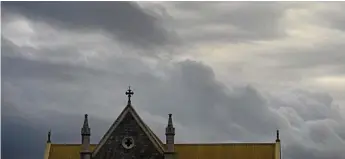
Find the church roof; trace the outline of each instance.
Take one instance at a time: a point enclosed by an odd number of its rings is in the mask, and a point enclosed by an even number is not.
[[[177,159],[225,159],[229,158],[234,159],[274,159],[276,143],[227,143],[223,144],[175,144],[175,150],[177,154]],[[48,153],[49,154],[46,159],[80,159],[80,155],[81,145],[79,144],[55,144],[47,143],[49,148]],[[90,146],[92,151],[94,150],[97,145],[92,143]]]
[[[175,144],[176,159],[230,159],[228,158],[235,159],[280,159],[280,146],[279,133],[277,130],[277,138],[276,142],[270,143],[227,143],[205,144]],[[152,144],[158,151],[159,153],[164,154],[166,146],[153,132],[143,121],[137,113],[131,104],[130,98],[133,93],[130,89],[125,93],[129,96],[128,104],[111,126],[100,141],[99,144],[91,144],[90,148],[93,157],[96,156],[99,151],[102,150],[102,146],[107,142],[111,140],[112,133],[118,131],[115,131],[118,126],[125,121],[128,121],[128,118],[124,117],[134,117],[129,120],[135,121],[144,133],[148,138]],[[81,144],[57,144],[51,143],[50,136],[51,135],[49,132],[44,157],[44,159],[80,159],[80,153],[82,149]]]
[[[115,130],[118,125],[124,118],[130,112],[136,121],[141,127],[146,134],[159,151],[163,154],[165,149],[164,150],[164,145],[163,143],[152,131],[143,121],[137,113],[131,104],[128,104],[115,121],[110,128],[106,133],[101,140],[100,139],[99,145],[96,146],[94,151],[92,155],[95,156],[103,145],[108,139],[111,135],[112,132],[115,131]]]

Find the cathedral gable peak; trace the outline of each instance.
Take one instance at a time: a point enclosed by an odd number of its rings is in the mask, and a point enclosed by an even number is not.
[[[162,142],[143,121],[137,113],[133,107],[130,101],[130,96],[129,101],[125,108],[111,126],[101,140],[95,149],[92,155],[92,158],[100,158],[104,159],[111,158],[123,157],[127,155],[133,154],[133,153],[142,155],[144,156],[137,156],[140,158],[153,157],[155,158],[164,155],[164,145]],[[133,95],[132,92],[128,94]],[[130,90],[126,92],[131,92]]]

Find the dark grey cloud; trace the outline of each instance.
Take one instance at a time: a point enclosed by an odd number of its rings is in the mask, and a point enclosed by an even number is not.
[[[341,159],[344,157],[344,153],[337,153],[329,152],[321,150],[309,148],[299,144],[294,144],[296,145],[290,145],[287,147],[286,148],[284,152],[284,156],[288,156],[285,158],[290,159],[301,159],[306,158],[321,159],[332,158],[337,159]]]
[[[82,75],[88,72],[92,75],[98,75],[102,72],[93,71],[92,68],[88,69],[81,67],[70,65],[65,65],[50,63],[42,61],[31,61],[23,58],[7,57],[3,56],[2,59],[2,66],[3,70],[2,72],[3,78],[17,79],[20,80],[40,79],[44,80],[63,81],[73,81],[75,74],[80,74]],[[17,64],[15,67],[11,64]],[[26,79],[22,79],[23,76]]]
[[[42,158],[44,152],[45,144],[45,139],[41,137],[45,136],[45,134],[35,129],[31,129],[32,123],[27,123],[24,119],[20,124],[10,121],[14,119],[8,119],[2,118],[1,130],[2,138],[2,144],[7,146],[2,146],[2,158],[10,159],[11,158],[30,158],[28,159]]]
[[[79,143],[79,134],[83,113],[89,113],[93,134],[92,139],[96,144],[119,112],[125,105],[124,91],[128,83],[132,84],[136,92],[132,103],[142,114],[144,110],[153,115],[165,118],[167,113],[173,113],[176,124],[188,130],[177,129],[177,141],[182,142],[217,142],[227,140],[254,142],[259,141],[274,141],[274,136],[275,129],[281,128],[284,157],[289,158],[306,158],[325,159],[330,157],[339,158],[344,156],[343,152],[336,149],[332,150],[333,145],[343,146],[344,142],[343,138],[344,120],[336,108],[332,107],[332,98],[327,94],[300,92],[293,92],[292,96],[299,96],[294,100],[279,100],[274,97],[263,96],[255,87],[251,86],[227,88],[224,84],[216,80],[213,69],[200,62],[188,61],[173,63],[172,68],[165,70],[166,77],[159,77],[148,71],[140,73],[131,71],[139,68],[150,70],[144,63],[140,63],[140,59],[135,66],[117,59],[112,59],[113,65],[107,70],[103,70],[95,76],[93,69],[82,66],[75,66],[65,63],[56,63],[37,61],[18,57],[2,56],[2,76],[3,82],[2,91],[4,102],[3,117],[3,136],[7,137],[6,142],[13,143],[20,142],[15,137],[20,133],[10,133],[16,130],[29,130],[25,137],[31,137],[31,141],[23,139],[27,143],[38,145],[36,149],[32,149],[29,157],[35,157],[43,154],[41,149],[46,137],[46,132],[49,128],[53,129],[54,142],[63,143]],[[14,144],[2,152],[13,158],[11,152],[16,148],[25,153],[25,144]],[[154,127],[159,136],[164,139],[164,123]],[[295,139],[301,136],[309,136],[305,142]],[[58,76],[68,74],[70,81]],[[194,132],[193,136],[188,135],[183,131]],[[279,113],[279,111],[287,111],[290,115]],[[324,124],[329,121],[333,121],[329,127]],[[111,69],[119,70],[124,69],[121,74]],[[325,141],[319,141],[326,133]],[[299,133],[295,134],[294,129],[298,129]],[[148,125],[154,125],[151,120]],[[300,147],[297,151],[294,147]],[[124,67],[119,68],[118,64]],[[148,120],[147,116],[144,120]]]
[[[14,12],[19,13],[33,20],[46,22],[51,24],[55,24],[55,26],[61,26],[73,29],[76,31],[85,29],[104,30],[127,42],[138,44],[142,47],[155,47],[162,46],[170,42],[172,36],[169,36],[169,32],[162,27],[159,16],[142,9],[136,4],[131,2],[2,2],[2,15],[5,16]]]
[[[228,139],[247,141],[258,140],[257,136],[252,134],[258,134],[262,137],[270,138],[275,129],[279,128],[285,124],[277,115],[273,114],[267,107],[267,102],[256,89],[250,86],[246,87],[232,88],[235,90],[229,90],[221,83],[216,80],[212,69],[200,63],[191,61],[186,61],[176,64],[176,70],[173,71],[170,80],[160,86],[158,90],[141,88],[148,97],[148,101],[154,101],[154,106],[150,104],[148,109],[152,108],[151,112],[158,114],[161,112],[171,112],[188,127],[200,128],[204,128],[208,130],[222,130],[223,134],[211,139],[205,139],[205,142],[212,141],[220,141]],[[247,115],[251,117],[251,119],[247,119]],[[244,131],[249,134],[243,135]],[[242,114],[248,114],[245,116]]]
[[[113,121],[101,119],[97,119],[92,113],[102,116],[100,113],[95,113],[95,109],[103,109],[107,107],[111,110],[118,108],[122,109],[125,101],[123,90],[130,84],[137,84],[132,80],[139,79],[154,82],[152,76],[146,75],[136,75],[138,68],[142,67],[139,60],[132,59],[114,59],[108,66],[114,69],[108,71],[95,69],[69,63],[53,62],[46,59],[29,59],[22,55],[29,48],[21,48],[10,42],[5,39],[5,44],[2,48],[2,117],[2,144],[9,145],[2,150],[4,158],[37,158],[43,155],[46,133],[49,129],[53,129],[53,141],[60,143],[79,143],[80,138],[79,133],[83,118],[82,113],[91,113],[90,118],[90,124],[92,127],[92,142],[97,143]],[[92,102],[86,99],[88,95],[98,99]],[[111,115],[113,118],[115,113],[119,113],[114,111]],[[31,51],[41,51],[30,48]],[[132,66],[131,61],[136,64]],[[103,104],[98,101],[102,100]],[[88,110],[80,111],[87,108]],[[15,149],[17,153],[13,153]]]
[[[262,92],[256,86],[228,86],[224,83],[217,80],[214,70],[203,63],[190,60],[178,62],[157,61],[157,67],[150,66],[143,58],[137,57],[110,55],[101,60],[93,59],[84,63],[76,63],[74,59],[79,58],[78,46],[64,46],[40,48],[25,46],[19,46],[11,41],[10,37],[2,37],[2,134],[3,144],[10,146],[3,148],[4,158],[35,158],[43,156],[43,150],[47,131],[51,128],[53,132],[53,141],[61,143],[80,143],[79,135],[84,113],[89,113],[92,131],[92,140],[95,144],[104,133],[123,108],[126,102],[124,92],[129,84],[133,86],[135,93],[133,100],[133,104],[159,137],[164,138],[165,121],[158,123],[155,119],[164,120],[168,113],[173,113],[177,134],[176,141],[181,142],[200,142],[243,141],[253,142],[260,141],[274,141],[276,129],[280,128],[283,147],[283,157],[288,159],[305,158],[315,159],[344,158],[345,155],[343,151],[345,134],[344,120],[339,107],[336,107],[332,97],[328,94],[300,90],[296,91],[289,91],[285,94],[281,95],[274,94],[269,96]],[[249,22],[242,22],[240,18],[229,24],[242,27],[249,32],[256,32],[253,27],[245,27]],[[324,57],[325,61],[318,59],[317,63],[306,60],[309,64],[315,66],[320,63],[333,64]],[[208,8],[209,3],[201,3],[199,8],[212,10],[212,5]],[[14,149],[18,152],[27,152],[26,156],[16,156],[22,153],[13,153]],[[240,9],[248,3],[235,3]],[[265,8],[259,8],[255,13],[265,12]],[[13,9],[18,8],[16,4],[10,4],[9,8]],[[266,34],[264,29],[265,38],[277,36]],[[55,19],[63,20],[55,12]],[[33,52],[34,56],[29,56],[26,52]],[[25,150],[30,144],[33,149]],[[193,10],[194,5],[186,6]],[[251,15],[238,10],[238,13]],[[256,25],[260,22],[253,22],[249,24]],[[296,65],[286,61],[288,65]],[[33,16],[39,13],[29,13]],[[340,61],[333,63],[341,65]],[[296,63],[301,65],[303,60]],[[30,8],[25,5],[19,7]],[[50,18],[42,18],[46,21]],[[269,5],[262,3],[265,7]]]
[[[83,119],[83,115],[77,115],[61,113],[56,111],[42,111],[39,116],[35,116],[16,109],[16,105],[8,102],[6,98],[2,101],[2,118],[1,123],[2,137],[1,135],[2,144],[7,146],[2,147],[2,158],[8,159],[13,158],[19,159],[26,158],[33,159],[42,158],[44,154],[45,144],[47,140],[47,132],[52,129],[52,141],[55,143],[80,143],[80,128],[82,127]],[[92,116],[90,116],[90,125],[93,127],[91,141],[93,143],[97,143],[110,125],[111,122],[102,120]]]

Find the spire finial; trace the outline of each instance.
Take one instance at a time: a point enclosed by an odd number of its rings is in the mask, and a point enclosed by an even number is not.
[[[51,128],[48,132],[48,134],[47,143],[51,143]]]
[[[172,114],[168,114],[169,116],[168,122],[168,126],[173,126],[172,118]]]
[[[88,114],[85,114],[84,117],[84,121],[83,126],[81,130],[81,135],[90,135],[90,130],[88,122]]]
[[[172,116],[172,114],[168,114],[169,116],[168,121],[168,125],[167,125],[165,133],[166,137],[167,152],[174,152],[174,143],[175,129],[173,125]]]
[[[85,114],[84,116],[84,120],[83,127],[87,127],[88,128],[89,127],[88,122],[88,114]]]
[[[166,128],[166,136],[167,134],[170,135],[174,135],[175,133],[175,129],[173,125],[172,116],[172,114],[168,114],[169,116],[168,120],[168,124]]]
[[[279,130],[276,130],[276,142],[280,142],[279,134]]]
[[[125,93],[128,97],[128,104],[126,105],[131,105],[131,98],[133,94],[134,96],[134,92],[132,91],[130,85],[128,89]]]

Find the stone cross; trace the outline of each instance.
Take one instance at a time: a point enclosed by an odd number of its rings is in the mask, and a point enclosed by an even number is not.
[[[131,90],[130,85],[129,87],[125,94],[128,96],[128,104],[131,104],[131,98],[133,94],[134,96],[134,92]]]
[[[51,130],[49,130],[48,135],[47,143],[51,143]]]

